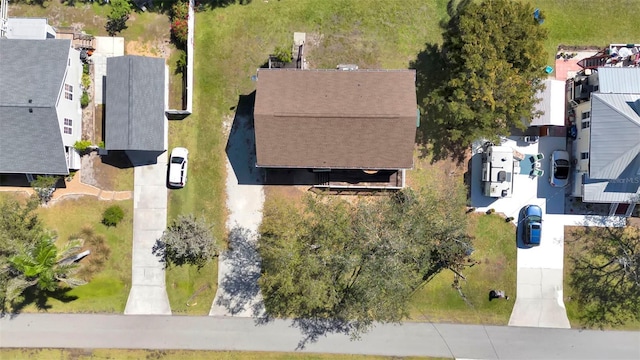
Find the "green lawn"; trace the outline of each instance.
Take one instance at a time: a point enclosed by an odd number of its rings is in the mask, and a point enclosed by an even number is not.
[[[445,270],[439,274],[414,295],[410,320],[421,321],[466,323],[507,325],[515,301],[516,279],[516,254],[515,229],[514,224],[506,223],[503,217],[496,215],[487,215],[474,213],[468,215],[469,219],[468,231],[476,237],[473,243],[475,251],[471,257],[477,264],[464,270],[463,274],[468,280],[462,283],[462,291],[467,298],[468,304],[451,285],[455,275],[450,271]],[[488,301],[488,294],[491,289],[502,289],[510,296],[510,300],[497,299],[492,301]]]
[[[93,227],[96,233],[104,235],[111,252],[110,256],[103,270],[97,274],[88,284],[66,291],[60,291],[48,298],[44,304],[46,311],[67,313],[80,312],[123,313],[131,284],[132,217],[133,202],[129,200],[116,203],[125,210],[125,217],[118,226],[109,228],[101,224],[102,213],[112,202],[99,201],[92,197],[83,197],[76,200],[63,200],[48,208],[39,208],[38,213],[46,227],[55,231],[58,236],[58,245],[66,242],[70,235],[77,233],[85,226]],[[21,310],[27,312],[39,311],[37,305],[32,302]]]
[[[529,2],[534,6],[541,9],[546,17],[544,25],[549,31],[549,36],[544,46],[549,54],[549,63],[554,64],[556,50],[559,44],[574,46],[591,46],[604,47],[612,43],[640,43],[637,27],[637,20],[640,15],[640,1],[632,0],[609,1],[605,0],[537,0]]]
[[[240,95],[248,95],[256,89],[251,77],[277,46],[291,45],[294,30],[306,32],[309,37],[321,37],[325,39],[308,54],[309,61],[316,66],[333,68],[339,61],[386,68],[406,68],[427,41],[436,41],[441,37],[435,23],[442,15],[445,1],[425,3],[417,0],[400,2],[378,1],[359,2],[299,0],[285,0],[268,2],[255,1],[247,5],[234,5],[196,14],[195,67],[193,114],[184,120],[170,122],[170,147],[183,146],[190,149],[189,184],[183,189],[170,192],[169,220],[180,214],[192,213],[204,217],[214,225],[215,233],[220,240],[225,241],[225,155],[226,138],[223,134],[223,122],[230,128]],[[209,289],[200,293],[198,303],[210,305],[216,290],[216,270],[213,265],[198,272],[191,267],[171,268],[167,271],[167,288],[173,312],[200,315],[209,311],[207,306],[199,310],[184,305],[188,297],[203,286]]]
[[[396,357],[332,354],[314,354],[292,353],[260,352],[199,351],[181,350],[135,350],[113,349],[0,349],[0,356],[4,359],[25,359],[46,360],[50,359],[71,360],[91,359],[95,360],[108,359],[140,359],[203,360],[207,359],[230,360],[333,360],[341,359],[350,360],[377,360],[392,359],[397,360],[404,359],[408,360],[415,359],[439,359],[427,357]]]

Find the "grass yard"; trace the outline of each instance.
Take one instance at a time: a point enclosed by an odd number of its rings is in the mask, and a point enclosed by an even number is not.
[[[640,39],[637,29],[637,20],[640,15],[640,1],[632,0],[609,1],[605,0],[537,0],[529,2],[534,6],[541,9],[546,17],[544,25],[549,31],[549,37],[544,45],[549,55],[549,64],[553,65],[555,61],[555,56],[558,45],[581,46],[594,45],[602,48],[612,43],[639,43]]]
[[[593,236],[600,239],[602,228],[589,228],[590,232],[585,232],[585,228],[581,227],[571,227],[567,226],[565,229],[564,252],[565,250],[564,263],[564,277],[563,281],[564,293],[564,301],[566,308],[568,317],[572,328],[584,328],[585,326],[581,319],[582,313],[576,301],[570,301],[574,294],[571,284],[571,279],[573,272],[573,262],[571,258],[577,256],[584,256],[584,247],[583,242],[579,240],[585,236]],[[630,330],[640,330],[640,321],[632,321],[620,326],[604,326],[603,329]]]
[[[469,215],[469,234],[476,236],[473,244],[475,251],[471,257],[477,264],[464,270],[463,275],[467,278],[467,282],[462,282],[462,291],[469,301],[468,305],[456,290],[451,285],[454,279],[453,272],[445,270],[428,283],[414,295],[410,319],[416,321],[424,321],[507,325],[515,301],[516,279],[516,258],[515,227],[510,223],[506,223],[503,217],[496,215],[488,215],[473,213]],[[502,289],[511,297],[508,301],[502,299],[488,300],[488,294],[491,289]]]
[[[171,191],[169,206],[169,220],[180,214],[192,213],[204,217],[214,225],[215,233],[219,239],[225,240],[225,156],[226,138],[222,128],[230,128],[240,95],[249,95],[256,88],[251,78],[277,46],[291,46],[294,31],[304,31],[312,38],[322,39],[307,56],[315,66],[334,68],[338,62],[356,63],[385,68],[406,68],[427,41],[436,41],[441,37],[436,24],[444,12],[445,1],[430,2],[414,1],[395,2],[383,1],[359,2],[299,0],[285,0],[276,2],[253,2],[248,5],[233,5],[196,14],[194,101],[193,105],[194,113],[183,121],[171,121],[170,126],[170,147],[183,146],[190,149],[189,183],[184,189]],[[185,302],[192,293],[205,286],[206,290],[200,293],[198,303],[211,304],[216,288],[216,273],[213,265],[198,272],[192,267],[172,268],[167,271],[167,288],[173,312],[189,314],[204,314],[210,309],[205,306],[200,310],[185,306]]]
[[[395,357],[331,354],[313,354],[291,353],[259,352],[201,351],[179,350],[135,350],[113,349],[0,349],[0,357],[7,359],[23,359],[46,360],[50,359],[71,360],[77,360],[90,359],[94,360],[107,359],[140,359],[203,360],[207,359],[230,360],[333,360],[341,359],[352,360],[379,360],[390,359],[399,360],[404,359],[409,360],[416,359],[439,359],[424,357]]]
[[[133,204],[132,200],[117,202],[125,211],[125,217],[117,227],[108,228],[101,223],[103,210],[116,202],[99,201],[92,197],[83,197],[78,199],[63,200],[48,208],[39,208],[38,213],[46,227],[55,231],[58,235],[58,244],[64,244],[71,235],[77,233],[85,226],[92,226],[96,233],[105,235],[111,253],[103,270],[97,274],[88,284],[66,291],[62,291],[47,299],[45,309],[49,312],[71,313],[80,312],[123,313],[131,284],[132,216]],[[30,303],[21,311],[30,312],[39,311],[35,303]]]

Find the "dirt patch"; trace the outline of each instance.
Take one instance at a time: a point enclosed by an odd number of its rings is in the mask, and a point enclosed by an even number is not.
[[[94,186],[103,190],[114,191],[123,190],[123,188],[131,187],[129,190],[133,187],[122,182],[132,182],[123,180],[133,176],[133,168],[128,158],[124,152],[112,151],[106,156],[100,156],[94,152],[82,157],[82,161],[81,182],[85,184]]]
[[[470,175],[469,166],[471,158],[471,152],[468,151],[463,162],[459,162],[453,158],[449,158],[433,162],[431,160],[428,156],[421,156],[425,152],[420,147],[414,157],[414,170],[407,171],[407,185],[411,187],[416,187],[422,184],[422,179],[424,174],[434,177],[439,180],[438,182],[459,178],[463,179],[467,184],[468,176]]]
[[[296,202],[300,202],[304,195],[308,193],[309,186],[264,186],[265,196],[267,198],[284,198],[288,200]]]
[[[312,69],[325,68],[330,69],[334,68],[339,64],[356,64],[362,69],[377,69],[381,66],[378,61],[378,55],[380,51],[378,44],[374,41],[366,38],[358,29],[354,29],[351,33],[321,34],[308,33],[306,36],[306,49],[308,65]]]
[[[150,42],[146,42],[131,40],[126,41],[125,54],[130,55],[134,55],[156,57],[161,57],[166,59],[170,56],[172,51],[172,47],[169,41],[165,39],[161,39],[156,41]]]

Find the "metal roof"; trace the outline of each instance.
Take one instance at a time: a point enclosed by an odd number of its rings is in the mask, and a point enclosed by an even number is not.
[[[615,179],[622,174],[629,165],[637,156],[640,151],[640,95],[618,94],[602,94],[594,93],[591,99],[591,129],[589,169],[590,179]]]
[[[597,69],[599,81],[599,92],[602,93],[640,94],[640,67],[601,67]]]
[[[49,26],[46,18],[7,18],[7,26],[6,37],[10,39],[43,40],[48,38],[47,34],[50,33],[50,36],[54,36],[55,32],[51,26]]]
[[[64,174],[68,174],[64,148],[56,108],[57,101],[65,75],[71,44],[71,40],[28,40],[0,39],[0,155],[0,173]]]
[[[540,101],[536,104],[535,109],[537,111],[541,111],[544,113],[540,117],[534,118],[531,121],[530,126],[542,126],[546,125],[563,126],[565,125],[565,118],[564,114],[565,110],[565,102],[566,82],[558,80],[548,79],[544,81],[545,89],[537,93],[536,96]]]
[[[107,63],[105,124],[106,128],[105,139],[106,150],[128,150],[161,151],[165,150],[164,134],[165,108],[165,66],[164,59],[138,56],[108,57]]]

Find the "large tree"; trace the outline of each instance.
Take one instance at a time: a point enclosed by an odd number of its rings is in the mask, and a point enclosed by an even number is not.
[[[445,26],[440,59],[442,73],[440,81],[427,95],[423,102],[426,117],[425,140],[429,142],[436,158],[452,155],[460,156],[473,141],[479,138],[496,139],[499,135],[507,136],[513,127],[523,128],[522,120],[529,121],[534,114],[535,93],[543,87],[541,80],[545,75],[544,71],[546,56],[543,46],[548,32],[533,17],[534,10],[528,3],[508,0],[490,0],[480,1],[462,0],[455,6],[453,0],[449,4],[448,12],[451,17]]]
[[[262,275],[259,281],[264,298],[267,314],[278,317],[290,317],[307,320],[334,321],[344,326],[343,330],[357,336],[374,322],[399,322],[408,314],[408,301],[415,290],[436,273],[447,268],[456,269],[462,264],[470,246],[461,205],[450,194],[424,190],[416,193],[408,189],[393,196],[378,198],[361,198],[353,204],[338,198],[322,198],[308,197],[302,210],[286,201],[272,201],[266,206],[258,250],[262,260]],[[447,212],[441,207],[443,203],[449,203]]]
[[[640,321],[640,231],[635,227],[630,226],[625,228],[600,228],[589,231],[579,239],[583,248],[577,255],[572,257],[572,267],[570,277],[570,284],[573,291],[573,295],[581,310],[581,320],[588,326],[620,325],[628,321]]]

